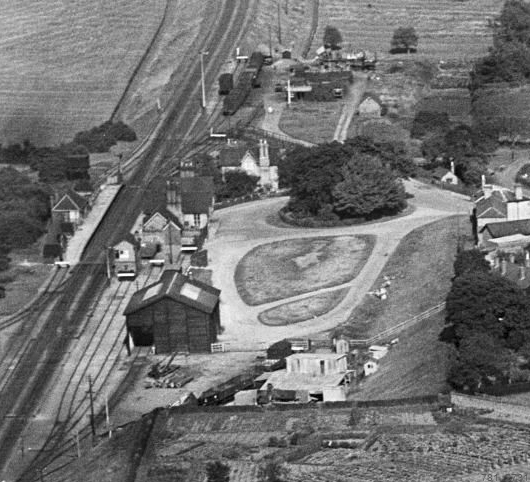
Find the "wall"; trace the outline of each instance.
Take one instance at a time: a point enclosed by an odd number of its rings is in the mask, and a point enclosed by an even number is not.
[[[515,220],[530,219],[530,201],[521,201],[519,202],[511,202],[507,203],[507,220]]]
[[[339,359],[314,358],[312,357],[305,358],[297,357],[288,357],[286,360],[288,373],[298,373],[311,374],[316,376],[347,372],[347,364],[346,357],[344,356]],[[324,374],[321,370],[321,361],[324,361]]]

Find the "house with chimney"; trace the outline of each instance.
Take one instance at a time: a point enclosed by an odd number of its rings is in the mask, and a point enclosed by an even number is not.
[[[76,228],[80,225],[87,214],[89,209],[89,203],[85,198],[73,190],[69,189],[57,196],[55,200],[52,204],[52,219],[60,226],[63,233],[73,235]]]
[[[270,148],[267,140],[260,139],[257,147],[243,142],[229,141],[226,147],[221,150],[219,154],[219,165],[224,178],[225,174],[230,171],[240,170],[251,176],[259,177],[258,186],[271,191],[278,191],[278,173],[277,162],[279,155],[279,150]]]
[[[517,254],[513,252],[508,254],[504,254],[501,256],[498,252],[494,253],[489,260],[492,266],[492,271],[509,280],[516,284],[519,288],[527,290],[530,286],[530,252],[526,250],[520,250]]]
[[[459,179],[455,173],[455,165],[452,160],[449,169],[441,167],[439,167],[434,170],[432,175],[434,180],[439,183],[442,183],[455,185],[459,184]]]
[[[144,258],[152,258],[155,256],[159,259],[163,259],[165,264],[177,264],[180,255],[182,226],[179,220],[167,207],[164,202],[148,214],[142,212],[142,218],[139,230],[139,235],[141,242],[140,255]]]

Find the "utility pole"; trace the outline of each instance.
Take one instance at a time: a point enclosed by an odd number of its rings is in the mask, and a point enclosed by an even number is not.
[[[111,270],[110,265],[109,252],[110,248],[107,247],[103,249],[105,249],[106,257],[106,263],[107,277],[110,281],[111,277]]]
[[[89,390],[90,408],[90,419],[91,431],[94,438],[96,434],[95,423],[94,406],[93,401],[93,390],[92,379],[91,375],[88,375]]]
[[[202,51],[200,52],[199,53],[200,57],[201,77],[201,81],[202,101],[201,105],[204,110],[206,107],[206,99],[205,84],[204,63],[203,59],[205,55],[209,55],[207,51]]]
[[[110,422],[110,415],[108,402],[108,398],[106,395],[105,400],[105,406],[106,422],[109,435],[109,440],[112,436],[112,430]]]
[[[170,264],[173,264],[173,255],[171,229],[171,222],[172,221],[168,220],[168,235],[169,255],[169,260]]]
[[[280,0],[278,0],[277,3],[277,13],[278,19],[277,17],[278,23],[278,41],[280,45],[282,44],[281,31],[281,23],[280,10],[281,12],[280,4]]]
[[[272,59],[272,31],[270,23],[269,25],[268,31],[269,35],[269,54]]]

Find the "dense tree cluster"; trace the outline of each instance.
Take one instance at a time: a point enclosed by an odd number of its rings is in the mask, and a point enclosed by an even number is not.
[[[246,172],[239,170],[225,172],[224,181],[216,186],[216,200],[221,201],[227,199],[232,199],[244,196],[253,193],[256,189],[259,177],[248,175]]]
[[[323,38],[323,44],[332,48],[338,47],[342,42],[342,36],[340,32],[336,27],[327,25],[325,28]]]
[[[115,122],[108,121],[98,126],[93,128],[88,131],[82,131],[76,134],[73,141],[76,144],[84,146],[90,153],[97,153],[108,152],[111,147],[119,141],[131,142],[136,140],[136,134],[132,129],[121,121]]]
[[[520,82],[527,81],[530,77],[530,5],[522,0],[507,0],[504,5],[500,16],[495,24],[494,39],[493,45],[488,55],[476,62],[471,73],[470,90],[475,91],[484,85],[499,82]]]
[[[446,301],[446,325],[440,336],[441,340],[451,344],[455,347],[455,358],[448,380],[454,387],[476,390],[487,384],[514,381],[514,372],[518,371],[524,378],[530,376],[530,371],[520,370],[517,366],[517,355],[527,356],[530,352],[530,304],[527,293],[509,280],[490,270],[481,253],[477,251],[460,251],[455,262],[455,277]]]
[[[44,231],[45,222],[50,217],[49,192],[43,187],[33,183],[28,177],[11,168],[0,169],[0,270],[8,268],[8,253],[15,248],[25,248],[32,244]]]
[[[413,172],[413,164],[407,156],[403,145],[384,143],[379,144],[366,137],[357,137],[342,144],[335,142],[316,146],[311,148],[301,147],[291,152],[280,166],[280,179],[283,185],[290,188],[292,195],[287,209],[294,215],[300,217],[319,217],[323,219],[354,218],[369,218],[401,211],[406,205],[406,195],[398,175],[407,176]]]
[[[394,32],[391,41],[391,53],[406,53],[415,52],[417,47],[419,38],[414,28],[412,27],[398,27]]]

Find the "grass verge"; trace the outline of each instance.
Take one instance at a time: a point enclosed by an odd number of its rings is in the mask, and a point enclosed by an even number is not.
[[[362,303],[354,309],[346,323],[338,329],[352,338],[367,338],[410,318],[430,308],[443,300],[448,292],[453,274],[453,262],[456,251],[458,236],[462,234],[471,235],[466,216],[453,216],[426,225],[411,232],[401,241],[372,288],[377,290],[383,282],[383,276],[387,275],[394,278],[388,290],[388,299],[384,302],[371,295],[366,295]]]
[[[303,322],[322,315],[330,311],[339,303],[344,299],[349,289],[345,288],[319,294],[297,301],[283,304],[274,308],[265,311],[259,314],[258,318],[261,323],[270,326],[283,326]]]
[[[256,305],[284,299],[323,288],[340,285],[355,278],[366,262],[373,248],[375,241],[374,236],[363,235],[359,236],[335,236],[293,239],[265,244],[258,246],[245,255],[236,268],[235,275],[235,283],[241,298],[249,305]]]

